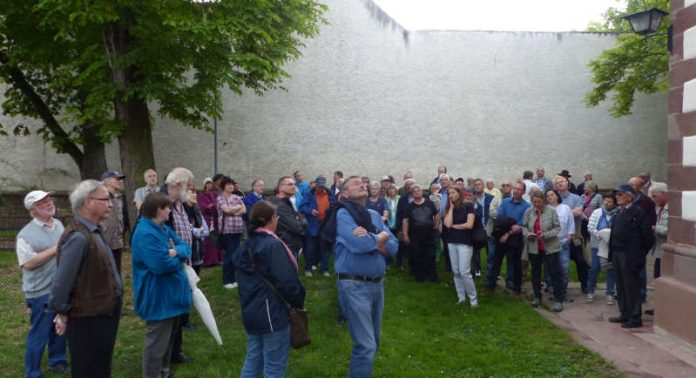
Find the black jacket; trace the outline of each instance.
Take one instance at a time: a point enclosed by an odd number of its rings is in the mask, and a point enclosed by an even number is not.
[[[289,326],[290,322],[289,312],[285,304],[259,276],[254,266],[258,269],[259,273],[267,277],[283,297],[293,308],[304,308],[305,290],[298,277],[297,272],[281,242],[271,235],[250,231],[248,237],[233,255],[234,265],[236,269],[243,322],[248,334],[263,334],[281,330]],[[253,258],[253,263],[249,258],[247,250],[252,250]]]
[[[279,238],[284,241],[293,252],[299,251],[303,245],[306,228],[306,220],[297,212],[293,208],[292,204],[288,198],[280,198],[275,196],[271,198],[271,202],[277,206],[277,213],[279,217],[276,233]]]
[[[634,257],[637,262],[644,261],[647,254],[652,247],[654,241],[650,222],[643,209],[635,204],[633,204],[621,212],[621,209],[614,218],[612,222],[611,233],[609,244],[609,259],[611,260],[613,253],[624,253],[629,254]]]

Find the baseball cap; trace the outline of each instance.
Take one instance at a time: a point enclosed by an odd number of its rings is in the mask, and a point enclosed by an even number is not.
[[[24,199],[24,205],[27,210],[30,210],[35,203],[42,200],[43,199],[48,196],[54,194],[54,192],[47,192],[40,190],[36,190],[27,194]]]
[[[121,174],[119,171],[115,170],[106,170],[101,176],[101,180],[104,180],[108,178],[113,178],[124,179],[125,177],[125,175]]]
[[[210,177],[206,178],[205,178],[203,182],[203,186],[209,182],[213,183],[214,181],[213,182],[212,178],[208,178]]]
[[[631,193],[635,195],[636,193],[634,189],[631,185],[625,184],[621,184],[623,185],[620,185],[613,190],[616,192],[627,192]]]
[[[327,180],[324,176],[318,176],[315,180],[315,184],[318,186],[325,187]]]
[[[388,175],[384,175],[383,177],[382,175],[381,181],[391,181],[390,177]]]

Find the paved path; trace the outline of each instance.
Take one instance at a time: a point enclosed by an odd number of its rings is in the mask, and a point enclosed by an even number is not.
[[[544,297],[543,306],[538,312],[566,331],[577,341],[588,348],[600,354],[628,376],[653,377],[696,377],[696,347],[687,345],[674,337],[653,333],[653,316],[643,315],[643,327],[630,330],[623,329],[617,324],[608,322],[609,317],[618,315],[617,305],[606,305],[603,285],[598,288],[594,303],[586,304],[585,297],[581,292],[578,284],[570,283],[569,293],[574,299],[574,303],[564,303],[564,311],[557,314],[549,311],[553,304],[546,293]],[[648,302],[644,309],[651,308],[653,292],[649,287]]]

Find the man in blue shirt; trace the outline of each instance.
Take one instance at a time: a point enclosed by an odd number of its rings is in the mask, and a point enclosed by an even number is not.
[[[368,194],[367,189],[358,177],[349,177],[340,190],[346,198],[336,217],[335,268],[338,277],[337,286],[340,305],[348,322],[350,334],[354,344],[351,356],[349,377],[372,377],[373,362],[379,345],[384,299],[384,289],[383,282],[385,271],[385,256],[392,256],[396,253],[398,243],[377,213],[364,207]]]
[[[500,271],[503,256],[506,256],[507,263],[512,265],[512,290],[518,295],[521,291],[521,280],[522,276],[521,263],[521,255],[524,244],[521,226],[523,223],[525,212],[531,205],[522,198],[526,190],[524,182],[518,182],[513,186],[512,197],[505,198],[498,209],[497,214],[495,229],[493,233],[497,240],[492,268],[488,276],[488,286],[485,294],[491,294],[495,288],[498,275]],[[510,223],[508,227],[506,222]]]

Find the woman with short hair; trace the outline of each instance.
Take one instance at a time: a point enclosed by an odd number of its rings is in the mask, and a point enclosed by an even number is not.
[[[553,311],[558,312],[562,311],[563,292],[557,289],[563,287],[559,259],[562,246],[557,236],[561,229],[559,219],[555,209],[548,206],[545,195],[539,190],[530,192],[530,198],[533,205],[525,211],[523,220],[522,231],[526,241],[531,267],[531,279],[534,295],[532,306],[537,308],[541,302],[541,273],[543,264],[546,263],[554,288],[554,302]]]
[[[233,289],[237,287],[235,275],[235,268],[232,260],[232,256],[240,244],[242,235],[244,231],[244,221],[242,216],[246,213],[246,208],[241,197],[236,194],[237,184],[232,178],[224,177],[221,183],[222,192],[217,197],[218,222],[219,226],[219,234],[223,239],[223,243],[224,247],[222,272],[223,278],[223,284],[226,289]]]
[[[616,198],[613,194],[603,198],[604,206],[593,211],[588,222],[588,231],[591,236],[590,241],[592,257],[591,262],[591,268],[588,275],[586,304],[594,302],[595,289],[598,277],[601,270],[602,266],[606,266],[606,302],[609,306],[614,304],[614,298],[615,276],[614,271],[608,261],[608,245],[611,232],[611,227],[614,217],[618,211]]]
[[[145,335],[142,360],[143,377],[154,377],[171,376],[170,361],[175,334],[178,328],[181,316],[189,312],[192,302],[192,296],[184,266],[186,262],[191,256],[191,248],[175,234],[173,230],[165,224],[171,211],[171,201],[165,193],[156,192],[148,194],[141,207],[141,217],[131,239],[134,301],[134,312],[145,321],[147,330]]]
[[[281,377],[285,376],[290,348],[290,318],[289,311],[283,300],[278,297],[268,283],[260,277],[264,276],[275,287],[280,295],[294,308],[304,308],[305,290],[297,275],[297,262],[289,248],[275,233],[278,223],[278,217],[275,205],[262,199],[253,206],[249,217],[250,231],[247,239],[233,255],[234,263],[238,273],[239,293],[243,323],[248,335],[247,353],[240,377],[259,377],[262,373],[266,377]]]

